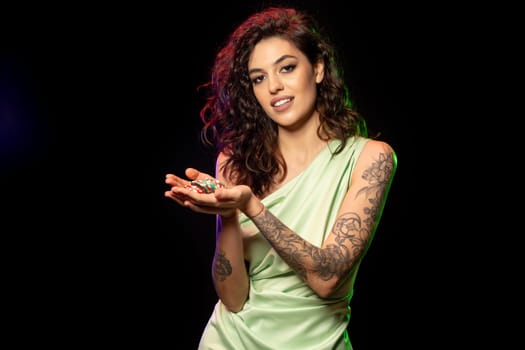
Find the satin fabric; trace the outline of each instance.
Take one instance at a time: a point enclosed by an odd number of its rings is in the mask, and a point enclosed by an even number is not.
[[[279,256],[260,233],[252,222],[244,215],[239,216],[241,227],[248,238],[244,240],[245,256],[249,264],[250,287],[249,297],[241,311],[234,313],[227,310],[219,299],[200,339],[198,350],[347,350],[352,348],[347,332],[347,326],[350,319],[350,308],[349,303],[352,297],[355,278],[359,264],[353,270],[349,277],[350,291],[344,298],[324,299],[316,295]],[[341,141],[333,140],[323,149],[301,173],[262,201],[266,208],[291,229],[302,237],[316,246],[320,246],[329,234],[347,190],[354,167],[367,138],[350,138],[344,150],[336,155],[332,154]]]

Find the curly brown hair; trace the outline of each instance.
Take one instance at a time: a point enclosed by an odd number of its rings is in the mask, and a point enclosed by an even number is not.
[[[279,183],[286,175],[286,165],[278,148],[277,137],[277,124],[267,116],[255,97],[248,72],[248,63],[249,57],[256,44],[262,39],[277,36],[294,44],[308,59],[312,64],[322,59],[324,63],[324,78],[318,86],[316,108],[320,115],[319,137],[324,140],[337,139],[341,140],[341,145],[334,151],[338,154],[345,146],[349,136],[367,136],[366,121],[352,108],[347,89],[336,61],[335,51],[326,36],[322,35],[315,19],[310,15],[292,8],[271,7],[250,16],[231,34],[228,41],[217,53],[212,69],[210,81],[202,85],[208,92],[206,102],[200,112],[200,116],[203,122],[202,137],[207,144],[214,145],[219,153],[223,152],[229,157],[220,170],[233,183],[249,185],[257,196],[263,196],[269,192],[273,185]]]

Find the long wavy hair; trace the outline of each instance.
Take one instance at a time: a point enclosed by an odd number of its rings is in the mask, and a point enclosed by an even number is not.
[[[254,95],[248,72],[248,63],[249,57],[256,44],[262,39],[277,36],[294,44],[308,59],[312,64],[322,59],[324,63],[324,78],[318,86],[316,108],[320,115],[319,137],[324,140],[337,139],[341,140],[341,144],[333,153],[339,153],[345,146],[349,136],[367,136],[366,121],[353,109],[340,69],[337,64],[335,50],[326,37],[322,35],[315,19],[307,13],[291,8],[270,7],[250,16],[234,30],[226,43],[217,53],[211,73],[211,80],[199,87],[207,90],[206,103],[200,111],[200,116],[204,124],[201,134],[204,142],[215,147],[218,152],[223,152],[229,157],[220,170],[232,183],[249,185],[257,196],[263,197],[286,176],[287,169],[283,158],[278,148],[276,123],[268,117]]]

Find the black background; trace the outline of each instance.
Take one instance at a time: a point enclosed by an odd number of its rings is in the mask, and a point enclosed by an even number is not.
[[[83,345],[156,347],[163,343],[169,348],[194,349],[216,300],[210,273],[215,231],[214,217],[193,213],[163,198],[165,173],[181,174],[188,165],[213,174],[215,154],[200,143],[199,134],[201,123],[198,113],[203,101],[196,88],[207,80],[214,55],[232,29],[252,12],[268,4],[297,4],[316,15],[332,36],[344,62],[344,72],[355,106],[368,120],[369,128],[394,147],[398,156],[398,169],[377,235],[357,279],[349,332],[356,350],[381,349],[385,343],[405,348],[426,348],[427,342],[435,343],[431,320],[440,311],[434,302],[429,253],[435,243],[419,231],[421,205],[415,197],[426,189],[419,181],[418,164],[423,145],[415,137],[422,132],[430,83],[436,73],[429,63],[428,43],[436,39],[428,25],[431,14],[399,4],[349,3],[326,1],[237,1],[211,4],[191,3],[178,6],[145,5],[49,7],[4,10],[0,67],[0,149],[2,192],[2,248],[7,258],[5,280],[11,329],[22,343],[34,341],[51,346]]]

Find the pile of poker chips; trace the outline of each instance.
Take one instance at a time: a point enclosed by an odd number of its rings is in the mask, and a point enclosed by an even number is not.
[[[209,179],[199,180],[194,180],[189,183],[184,187],[186,188],[199,193],[207,193],[205,194],[216,192],[214,191],[218,188],[223,188],[224,186],[219,180],[211,178],[207,178]]]

